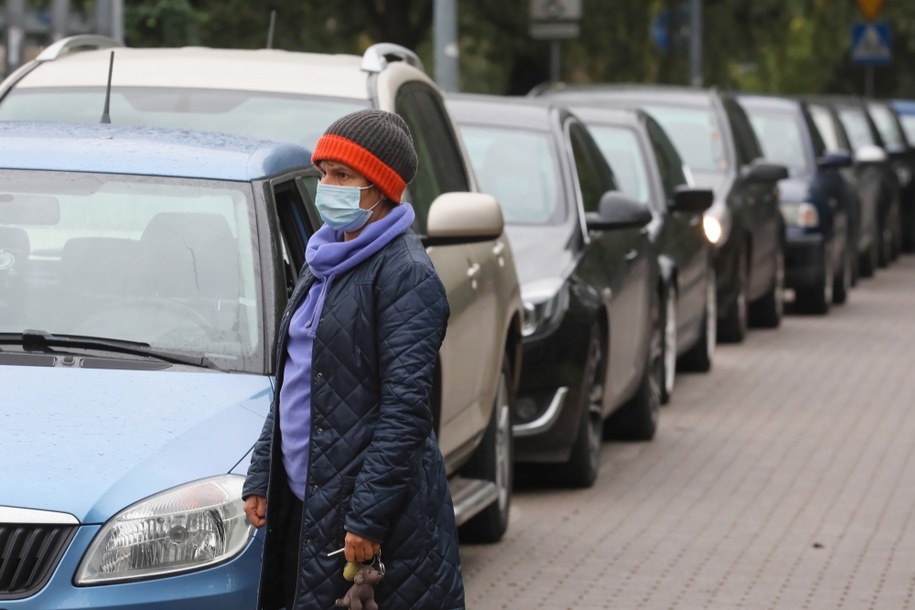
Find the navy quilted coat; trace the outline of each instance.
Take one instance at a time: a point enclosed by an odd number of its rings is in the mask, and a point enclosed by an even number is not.
[[[327,558],[327,553],[342,548],[346,530],[380,543],[387,574],[375,591],[381,610],[463,608],[464,595],[453,509],[442,458],[434,433],[429,401],[433,370],[449,313],[445,291],[417,235],[410,231],[392,240],[376,254],[332,282],[321,316],[313,348],[310,458],[304,506],[295,610],[331,609],[351,584],[342,579],[343,553]],[[277,381],[274,403],[253,453],[243,495],[259,494],[267,497],[266,534],[258,609],[267,610],[283,607],[282,567],[285,531],[281,523],[271,523],[271,515],[281,515],[290,496],[281,456],[277,401],[282,383],[289,321],[315,279],[305,267],[281,322],[277,352]]]

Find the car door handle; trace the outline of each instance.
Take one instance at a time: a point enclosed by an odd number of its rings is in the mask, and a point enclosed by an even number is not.
[[[630,262],[635,260],[639,255],[639,253],[637,249],[630,249],[625,255],[625,259]]]
[[[502,242],[497,242],[493,248],[492,252],[494,256],[500,256],[503,252],[505,248],[505,244]]]
[[[467,277],[472,279],[476,278],[479,274],[481,268],[479,263],[473,263],[467,270]]]

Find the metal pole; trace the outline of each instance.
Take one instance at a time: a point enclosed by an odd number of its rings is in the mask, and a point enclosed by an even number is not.
[[[865,97],[869,98],[873,97],[874,93],[874,89],[873,66],[868,65],[865,69]]]
[[[690,85],[697,87],[703,86],[702,67],[702,44],[703,30],[702,7],[702,0],[691,0],[690,9]]]
[[[558,39],[552,39],[550,45],[550,66],[551,82],[557,82],[561,81],[561,41]]]
[[[124,38],[123,0],[111,0],[111,9],[110,19],[111,29],[110,36],[123,44]]]
[[[52,41],[56,42],[66,36],[68,32],[70,9],[70,0],[52,0],[52,24],[51,31]]]
[[[23,58],[24,36],[25,38],[24,26],[25,0],[7,0],[6,7],[6,74],[8,74],[17,68],[22,64]]]
[[[112,32],[112,25],[111,21],[112,13],[112,0],[96,0],[95,5],[95,33],[100,35],[111,36]]]
[[[434,44],[435,48],[434,63],[434,79],[445,92],[458,92],[459,82],[459,52],[457,40],[457,0],[435,0],[434,9]]]

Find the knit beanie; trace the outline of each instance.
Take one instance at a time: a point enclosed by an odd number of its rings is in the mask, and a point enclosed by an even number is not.
[[[381,190],[384,195],[394,203],[399,203],[405,187],[415,176],[417,167],[417,156],[408,126],[399,115],[386,111],[370,109],[349,114],[332,123],[318,141],[312,155],[312,163],[317,164],[327,159],[345,164],[362,175]]]

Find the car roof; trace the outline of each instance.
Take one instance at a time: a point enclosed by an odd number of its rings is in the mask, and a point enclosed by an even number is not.
[[[800,100],[783,97],[757,94],[740,94],[736,97],[740,103],[745,106],[761,110],[774,110],[786,112],[797,112],[803,102]]]
[[[893,99],[891,103],[893,107],[898,113],[906,115],[915,115],[915,100],[903,99]]]
[[[548,132],[551,124],[549,117],[554,105],[542,99],[513,96],[504,96],[480,94],[460,94],[448,93],[445,98],[449,110],[460,123],[465,123],[494,125]]]
[[[71,53],[53,60],[39,61],[33,69],[16,83],[16,88],[104,87],[107,81],[110,52],[114,52],[112,87],[196,88],[205,89],[258,91],[277,93],[330,96],[368,100],[367,73],[361,70],[362,58],[355,55],[306,53],[272,49],[220,49],[200,47],[166,48],[120,48],[92,50]]]
[[[648,102],[667,105],[680,105],[685,103],[692,106],[708,106],[711,94],[709,89],[693,87],[670,85],[622,84],[604,84],[574,85],[558,83],[549,87],[535,90],[537,95],[552,96],[560,99],[573,100],[580,104],[588,104],[613,103],[618,105],[622,102]]]
[[[4,144],[0,149],[0,168],[164,176],[222,180],[247,181],[281,174],[310,165],[310,151],[294,144],[251,139],[229,134],[106,124],[80,124],[21,122],[0,122],[0,137]]]

